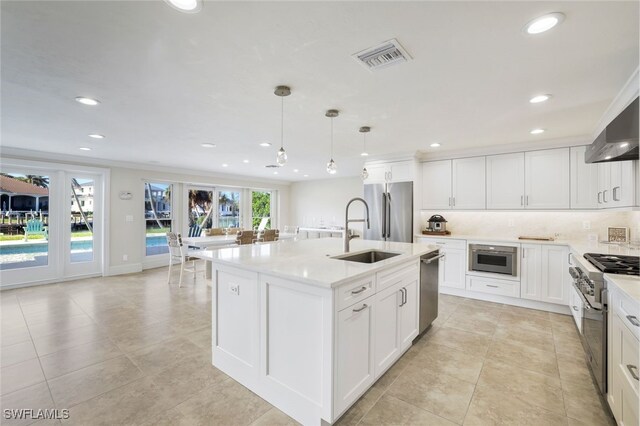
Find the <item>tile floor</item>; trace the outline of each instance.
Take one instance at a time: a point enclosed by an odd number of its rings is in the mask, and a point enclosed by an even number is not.
[[[83,425],[149,424],[285,425],[294,421],[210,365],[211,291],[202,277],[180,288],[166,285],[166,267],[132,275],[100,278],[1,292],[1,408],[70,408],[70,418],[62,422]],[[571,317],[444,295],[440,297],[440,313],[432,328],[340,419],[339,424],[488,425],[614,425],[601,404],[589,375]],[[26,422],[6,422],[2,424],[30,424]]]

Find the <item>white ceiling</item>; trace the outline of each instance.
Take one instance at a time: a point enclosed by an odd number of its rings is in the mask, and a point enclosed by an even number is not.
[[[323,113],[330,107],[343,112],[335,121],[335,156],[340,176],[357,174],[362,164],[360,125],[373,126],[367,140],[369,152],[380,157],[431,149],[428,144],[438,141],[444,149],[460,149],[590,135],[603,113],[638,64],[639,2],[251,2],[206,1],[200,14],[182,14],[160,1],[1,1],[2,146],[115,160],[148,163],[287,180],[330,177],[324,170],[329,154],[330,123]],[[351,54],[395,37],[415,59],[371,74],[352,59]],[[290,84],[293,94],[285,100],[285,144],[290,162],[275,175],[263,165],[274,163],[280,132],[280,100],[272,93],[275,85]],[[526,36],[521,29],[530,19],[555,10],[566,13],[566,21],[556,28],[538,36]],[[103,103],[94,108],[75,103],[75,96],[95,97]],[[529,97],[541,93],[553,93],[551,102],[529,105]],[[530,136],[529,130],[538,126],[548,130],[543,136]],[[101,141],[88,138],[88,133],[103,133],[107,138]],[[257,146],[264,139],[274,143],[268,150]],[[207,142],[218,144],[213,150],[199,146]],[[83,145],[94,148],[88,153],[77,149]]]

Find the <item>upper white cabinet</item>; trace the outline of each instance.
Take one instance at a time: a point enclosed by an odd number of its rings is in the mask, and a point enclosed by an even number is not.
[[[593,209],[598,208],[598,165],[585,163],[585,158],[586,146],[579,146],[570,148],[570,188],[571,198],[570,205],[572,209]]]
[[[415,163],[412,161],[402,161],[398,162],[381,163],[367,164],[365,166],[370,176],[365,181],[365,183],[405,182],[409,182],[414,180],[414,171]]]
[[[525,152],[525,193],[524,206],[528,209],[570,209],[570,152],[569,148]]]
[[[629,207],[635,205],[635,175],[636,161],[623,161],[619,162],[600,163],[597,165],[598,169],[598,185],[597,200],[600,208],[623,207]]]
[[[490,156],[486,156],[486,196],[488,209],[520,209],[524,208],[525,165],[524,157],[525,153],[515,153]]]
[[[422,209],[446,210],[451,209],[486,209],[485,196],[485,157],[473,157],[460,159],[426,162],[422,166]]]
[[[456,159],[452,160],[452,207],[455,209],[486,209],[486,172],[485,157],[476,157],[472,158]]]
[[[426,162],[422,164],[422,208],[432,210],[442,210],[451,208],[451,184],[452,180],[451,167],[451,160],[444,160],[442,161]]]

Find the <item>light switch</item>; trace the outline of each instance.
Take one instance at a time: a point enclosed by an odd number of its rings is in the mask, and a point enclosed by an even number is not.
[[[125,222],[133,222],[133,215],[126,215],[125,218]]]

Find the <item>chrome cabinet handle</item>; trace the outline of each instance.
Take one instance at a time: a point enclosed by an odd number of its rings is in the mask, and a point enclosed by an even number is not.
[[[640,320],[639,322],[636,316],[628,315],[626,317],[634,326],[639,327],[640,327]]]
[[[406,303],[406,287],[405,289],[404,287],[399,290],[401,294],[401,302],[399,306],[400,307],[404,306]]]
[[[612,197],[613,197],[613,201],[620,201],[620,198],[618,197],[616,197],[616,190],[620,191],[620,186],[617,186],[613,188],[613,192]]]
[[[521,195],[521,206],[524,206],[524,196]]]
[[[572,306],[573,310],[577,312],[578,310],[577,306],[573,305],[575,306]]]
[[[352,296],[353,295],[356,295],[361,293],[365,291],[368,288],[364,286],[362,286],[359,290],[355,290],[351,291]]]
[[[601,198],[602,192],[598,192],[598,204],[602,204]]]
[[[486,284],[487,287],[495,288],[499,288],[497,287],[499,286],[495,285]]]
[[[636,381],[640,381],[640,377],[638,375],[638,367],[634,365],[628,364],[626,366],[632,376]]]
[[[604,203],[607,203],[608,202],[606,198],[606,194],[608,191],[609,190],[604,190],[602,193],[602,198]]]
[[[435,261],[440,259],[444,260],[445,256],[445,254],[444,253],[437,256],[427,259],[422,259],[421,261],[426,264],[429,264]]]
[[[455,206],[455,197],[452,197],[452,201],[454,208]]]
[[[360,312],[367,308],[368,306],[367,304],[363,304],[361,308],[357,309],[353,309],[353,312]]]
[[[568,263],[569,265],[573,265],[571,259],[571,253],[568,253]]]

